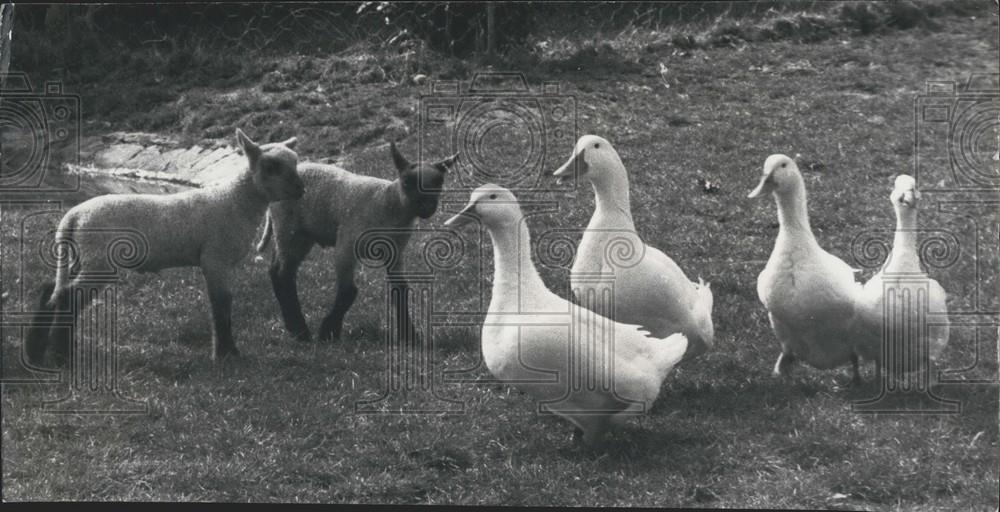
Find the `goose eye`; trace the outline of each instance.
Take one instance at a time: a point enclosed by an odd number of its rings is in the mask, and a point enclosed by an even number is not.
[[[600,147],[600,144],[599,143],[595,143],[593,147],[596,149]]]
[[[785,162],[784,161],[781,165],[782,168],[786,168],[787,167],[787,163]]]
[[[494,194],[490,194],[489,198],[491,199],[495,199],[497,198],[497,194],[493,193]]]

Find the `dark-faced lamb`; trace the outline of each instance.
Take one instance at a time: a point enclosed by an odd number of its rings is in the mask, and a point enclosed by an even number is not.
[[[64,364],[70,348],[70,332],[52,327],[56,318],[77,318],[86,304],[72,304],[72,290],[92,276],[107,272],[109,263],[108,249],[109,233],[130,232],[142,253],[127,268],[141,272],[151,272],[173,267],[200,267],[206,283],[213,316],[213,360],[238,353],[232,337],[231,322],[231,283],[234,268],[251,250],[254,237],[270,202],[300,198],[304,193],[304,185],[297,172],[298,158],[293,149],[296,143],[294,137],[283,142],[258,145],[237,128],[236,138],[248,161],[246,170],[229,180],[197,189],[169,195],[137,194],[118,194],[95,197],[75,206],[64,215],[56,231],[57,270],[54,283],[43,285],[40,303],[25,340],[27,360],[36,366],[42,363],[47,348],[51,347],[56,364]]]
[[[333,306],[320,325],[319,335],[322,340],[340,340],[344,317],[356,298],[358,290],[355,284],[356,258],[355,244],[360,236],[370,230],[399,228],[389,236],[394,256],[386,270],[397,275],[403,259],[401,255],[410,237],[410,230],[419,218],[427,219],[436,211],[446,172],[457,160],[457,154],[436,163],[410,163],[391,142],[390,150],[399,177],[393,181],[354,174],[337,166],[309,163],[300,165],[300,172],[308,191],[300,201],[283,201],[272,204],[268,211],[265,231],[257,249],[262,252],[273,235],[274,249],[270,266],[270,276],[286,329],[298,340],[305,341],[312,338],[299,303],[296,279],[297,270],[313,246],[334,247],[334,262],[336,277],[336,291]],[[397,329],[402,340],[405,333],[414,333],[406,299],[407,293],[405,282],[397,278],[400,299],[396,307]]]

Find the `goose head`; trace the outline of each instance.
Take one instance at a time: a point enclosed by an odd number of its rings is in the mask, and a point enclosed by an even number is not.
[[[913,177],[904,174],[899,176],[895,179],[894,188],[890,195],[890,199],[895,209],[904,211],[908,211],[916,208],[918,200],[920,199],[920,193],[917,189],[915,180]]]
[[[552,174],[559,179],[557,183],[562,184],[575,174],[580,179],[595,183],[616,175],[625,175],[625,169],[618,154],[611,144],[604,138],[594,135],[585,135],[579,139],[569,160]]]
[[[517,198],[507,189],[494,184],[487,184],[477,188],[473,191],[467,204],[461,211],[446,221],[443,225],[451,227],[460,227],[477,220],[490,230],[515,225],[520,221],[522,215]]]
[[[793,193],[801,181],[801,174],[794,160],[787,156],[779,154],[768,156],[765,162],[761,179],[757,187],[748,194],[747,198],[755,198],[768,193],[773,193],[779,197]]]

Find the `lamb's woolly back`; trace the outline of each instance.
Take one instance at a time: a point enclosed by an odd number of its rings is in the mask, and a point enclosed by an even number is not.
[[[48,304],[52,307],[74,279],[89,271],[111,270],[100,266],[111,264],[107,251],[112,240],[123,238],[136,249],[138,261],[130,262],[129,268],[138,271],[153,271],[169,267],[234,264],[248,252],[253,235],[270,201],[301,196],[304,187],[297,174],[297,156],[293,150],[296,139],[258,146],[238,129],[237,138],[248,160],[247,169],[229,179],[198,189],[167,195],[145,194],[118,194],[95,197],[71,208],[61,220],[56,232],[57,262],[55,285]]]

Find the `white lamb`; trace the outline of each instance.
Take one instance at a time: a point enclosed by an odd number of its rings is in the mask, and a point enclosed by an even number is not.
[[[150,272],[166,268],[196,266],[201,268],[206,282],[213,315],[213,360],[238,353],[231,336],[231,281],[233,269],[251,249],[254,236],[270,202],[303,197],[304,186],[297,170],[296,138],[259,146],[237,128],[237,140],[248,160],[248,168],[230,180],[203,188],[169,195],[134,194],[108,195],[93,198],[70,209],[61,220],[56,233],[57,266],[55,282],[43,286],[39,310],[35,313],[25,341],[27,360],[34,365],[41,363],[47,348],[51,345],[57,365],[65,362],[70,346],[70,333],[65,329],[53,329],[53,322],[57,316],[76,318],[86,305],[86,296],[82,304],[71,304],[73,288],[83,283],[93,287],[94,277],[121,269]]]

